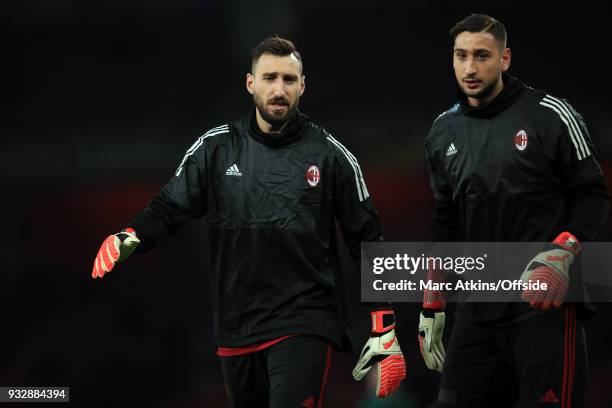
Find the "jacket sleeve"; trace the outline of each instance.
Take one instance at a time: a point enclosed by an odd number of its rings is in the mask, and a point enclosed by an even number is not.
[[[353,260],[359,269],[361,268],[361,242],[377,242],[381,243],[384,241],[381,223],[368,192],[361,169],[354,155],[339,142],[329,134],[327,138],[333,152],[333,199],[334,215],[340,226],[345,243]],[[387,309],[392,308],[391,304],[387,302],[363,302],[364,306],[370,310]],[[383,245],[372,248],[374,253],[366,254],[368,258],[384,253]]]
[[[132,220],[128,226],[134,229],[141,242],[136,252],[142,253],[154,247],[181,228],[188,221],[202,217],[206,213],[207,173],[206,144],[201,136],[187,151],[175,173],[163,187],[158,195],[151,200],[146,207]]]
[[[335,217],[339,223],[347,247],[356,264],[360,265],[361,242],[383,242],[383,236],[381,224],[377,212],[373,206],[363,176],[361,169],[354,155],[329,134],[328,140],[334,153],[333,204]]]
[[[433,242],[455,242],[460,240],[459,208],[457,202],[454,200],[452,188],[449,184],[438,155],[435,154],[430,144],[426,140],[425,147],[426,157],[430,175],[430,183],[433,193],[434,201],[434,205],[431,237]]]
[[[594,144],[582,117],[567,101],[550,98],[548,103],[556,108],[558,121],[557,125],[559,135],[557,153],[561,169],[561,175],[569,201],[569,222],[559,232],[568,231],[575,235],[579,240],[585,242],[594,240],[606,221],[609,209],[609,196],[604,181],[602,169],[598,161]]]

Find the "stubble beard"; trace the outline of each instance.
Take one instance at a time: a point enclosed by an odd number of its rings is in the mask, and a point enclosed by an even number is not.
[[[280,115],[276,115],[269,113],[266,109],[266,103],[261,100],[254,94],[254,103],[259,113],[263,120],[270,124],[273,130],[282,128],[293,116],[297,109],[298,105],[299,99],[295,102],[293,106],[289,103],[286,114]]]
[[[493,81],[478,92],[474,94],[468,94],[469,90],[466,89],[466,87],[461,87],[462,91],[467,97],[475,99],[481,101],[485,100],[492,95],[495,90],[497,83],[497,81]]]

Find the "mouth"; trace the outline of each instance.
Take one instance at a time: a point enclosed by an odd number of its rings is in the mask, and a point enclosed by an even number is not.
[[[283,110],[287,109],[289,105],[287,102],[281,101],[272,101],[274,102],[269,102],[268,105],[272,110],[277,111]]]
[[[464,79],[463,81],[466,85],[468,89],[475,89],[479,87],[482,81],[472,78],[467,78],[469,79]]]

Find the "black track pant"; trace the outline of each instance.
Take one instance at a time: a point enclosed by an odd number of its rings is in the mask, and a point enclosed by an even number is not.
[[[325,385],[331,361],[331,346],[327,340],[311,336],[295,336],[284,340],[266,349],[246,355],[233,357],[220,357],[222,370],[226,388],[232,407],[237,408],[316,408],[321,407]]]
[[[582,406],[586,385],[587,357],[583,326],[577,321],[574,306],[569,305],[562,310],[504,327],[487,327],[474,325],[462,320],[456,320],[447,349],[438,399],[436,407],[519,407],[578,408]]]

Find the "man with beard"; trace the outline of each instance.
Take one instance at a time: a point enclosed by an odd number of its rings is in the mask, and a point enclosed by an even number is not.
[[[274,37],[263,40],[253,51],[251,71],[246,77],[246,89],[253,95],[255,107],[247,117],[212,128],[197,140],[187,151],[175,173],[156,198],[119,233],[109,236],[102,245],[95,261],[92,276],[101,277],[133,252],[145,253],[192,219],[206,217],[210,235],[215,335],[227,392],[233,407],[320,407],[333,349],[350,348],[346,337],[347,307],[341,282],[336,237],[336,221],[340,225],[347,246],[355,261],[360,262],[360,242],[377,242],[383,239],[380,221],[370,199],[359,164],[354,156],[333,136],[298,111],[298,102],[306,87],[301,56],[290,41]],[[405,376],[404,358],[395,337],[393,312],[389,304],[372,304],[372,334],[356,368],[356,377],[361,378],[375,365],[378,372],[377,396],[384,397],[394,391]]]
[[[581,406],[585,391],[586,353],[584,333],[581,321],[594,311],[587,302],[564,302],[569,292],[572,299],[585,299],[579,260],[582,243],[593,240],[607,218],[609,199],[593,144],[582,117],[564,100],[527,86],[507,73],[511,56],[504,25],[490,16],[474,14],[457,23],[449,32],[454,40],[453,65],[460,91],[459,101],[436,119],[425,142],[435,203],[432,240],[440,242],[533,242],[550,242],[549,247],[527,262],[524,270],[509,278],[544,283],[541,290],[525,290],[516,303],[458,303],[455,313],[456,318],[445,356],[442,338],[445,318],[443,293],[427,292],[419,326],[421,351],[428,368],[442,372],[437,407],[492,407]],[[442,279],[442,271],[431,271],[431,279]]]

